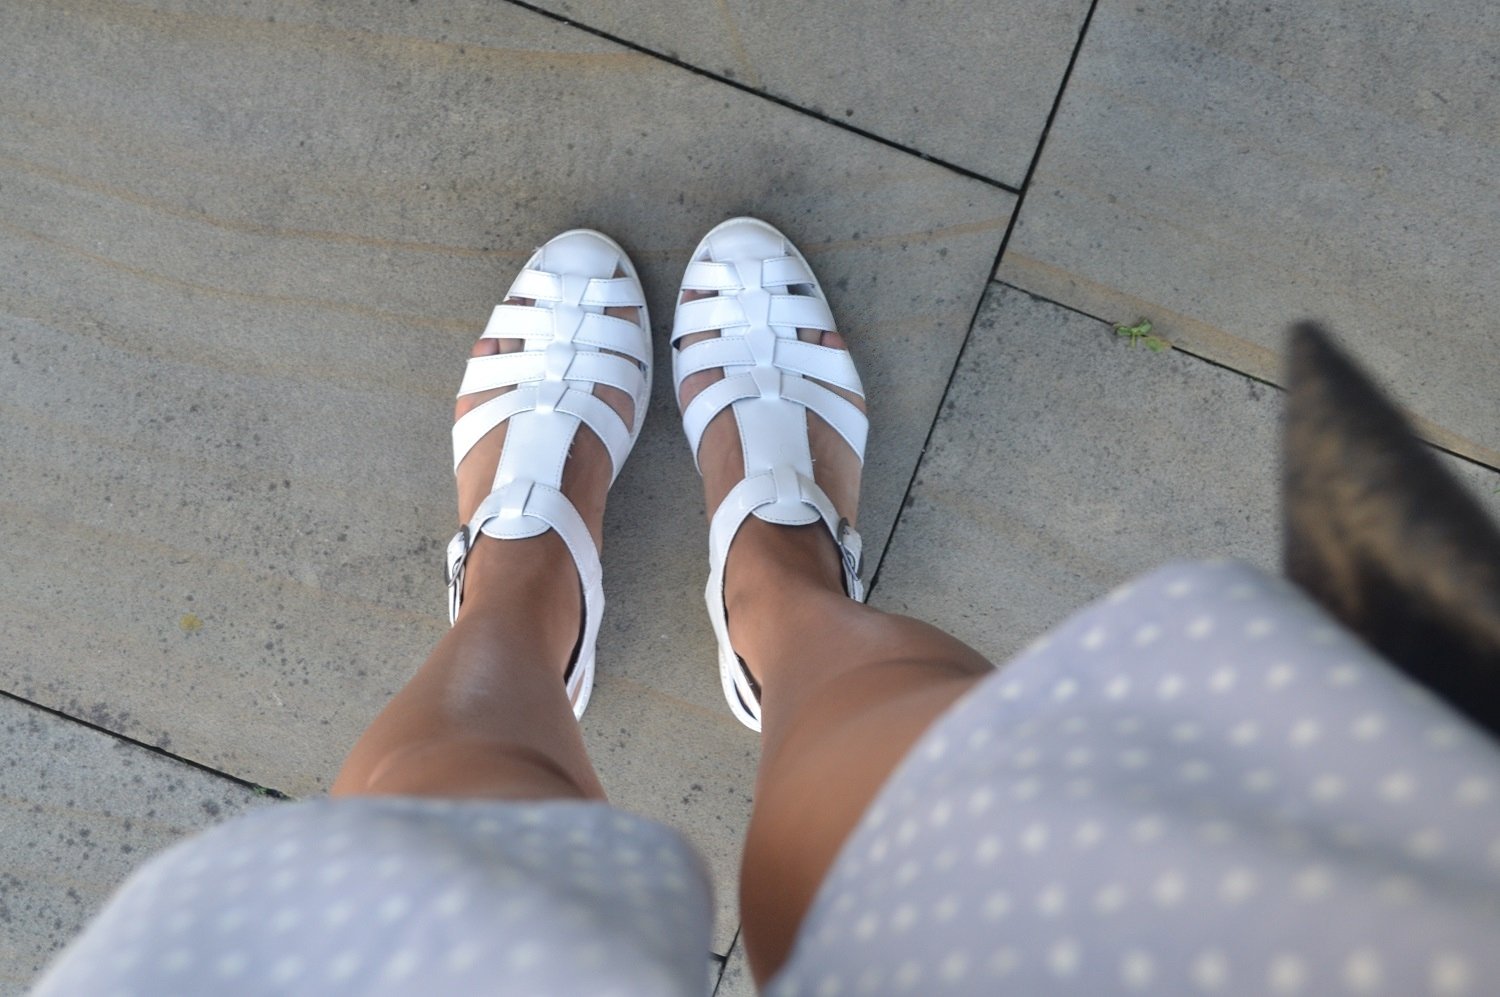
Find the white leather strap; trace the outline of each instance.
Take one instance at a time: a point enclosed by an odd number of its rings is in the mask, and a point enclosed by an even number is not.
[[[466,559],[479,535],[515,540],[555,531],[564,542],[578,573],[584,604],[582,636],[566,682],[576,715],[582,715],[592,684],[595,645],[604,604],[598,551],[585,522],[560,489],[564,466],[579,427],[584,425],[602,441],[617,476],[638,434],[649,399],[651,347],[644,297],[633,269],[620,247],[599,233],[579,229],[556,237],[536,252],[511,287],[508,297],[534,299],[535,305],[500,304],[494,308],[482,338],[522,340],[522,351],[470,358],[460,387],[459,396],[510,388],[470,410],[453,424],[454,470],[484,436],[505,422],[507,429],[491,491],[448,545],[446,569],[451,620],[456,620],[463,599]],[[630,423],[592,391],[600,383],[628,393],[635,407]],[[640,324],[603,314],[603,308],[638,307]]]

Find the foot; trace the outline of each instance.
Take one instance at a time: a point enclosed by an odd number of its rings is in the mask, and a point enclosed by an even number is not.
[[[551,530],[537,537],[503,541],[480,533],[468,557],[459,622],[471,623],[486,617],[501,625],[513,625],[516,618],[547,633],[550,663],[565,673],[579,639],[582,601],[577,568],[557,532]],[[578,512],[598,549],[602,549],[602,531],[606,496],[613,477],[612,461],[604,444],[585,422],[579,425],[563,469],[560,489]],[[497,467],[511,423],[508,419],[486,433],[463,458],[456,471],[459,522],[466,524],[493,487]],[[618,414],[626,426],[634,425],[636,407],[629,393],[608,385],[594,384],[592,392]],[[524,340],[480,338],[471,349],[471,358],[523,351]],[[517,389],[507,387],[460,396],[455,407],[455,420],[493,398]],[[635,307],[611,307],[604,313],[641,327],[642,310]],[[508,296],[506,304],[535,307],[535,300]],[[614,276],[626,276],[618,267]]]
[[[731,544],[725,571],[725,603],[731,640],[758,684],[764,677],[761,664],[785,617],[778,608],[790,600],[804,601],[809,593],[844,594],[841,562],[835,542],[821,522],[802,526],[781,526],[750,516]],[[840,516],[855,524],[863,462],[840,434],[810,410],[806,414],[815,481],[828,496]],[[707,509],[710,520],[730,490],[745,476],[743,451],[732,411],[728,408],[714,417],[705,430],[698,453]],[[691,374],[683,379],[678,400],[683,409],[701,392],[724,377],[721,368]],[[842,351],[848,349],[841,334],[798,328],[799,339]],[[864,412],[865,404],[861,396],[818,381]],[[684,336],[678,348],[720,336],[713,331]],[[683,301],[715,296],[717,292],[688,291],[683,291]]]

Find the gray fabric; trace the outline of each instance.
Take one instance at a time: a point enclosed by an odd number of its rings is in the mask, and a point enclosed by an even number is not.
[[[768,990],[779,997],[834,993],[1069,993],[1494,994],[1500,988],[1500,756],[1494,744],[1344,633],[1290,586],[1237,563],[1168,566],[1075,616],[971,693],[920,741],[866,814],[819,893],[788,966]]]
[[[973,690],[924,735],[881,792],[838,858],[808,915],[790,961],[768,990],[779,996],[869,993],[1071,993],[1490,994],[1500,986],[1500,750],[1329,622],[1294,589],[1241,564],[1169,565],[1083,611]],[[704,866],[675,831],[598,804],[346,800],[290,805],[249,815],[166,852],[134,877],[38,987],[39,994],[312,993],[702,994],[711,908]]]
[[[711,913],[708,877],[701,861],[681,836],[662,825],[591,802],[507,803],[402,799],[327,799],[262,809],[165,851],[134,875],[34,991],[37,995],[370,994],[533,994],[702,995]]]

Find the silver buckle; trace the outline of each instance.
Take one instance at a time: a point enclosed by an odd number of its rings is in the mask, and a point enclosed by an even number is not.
[[[458,577],[470,546],[471,536],[469,526],[465,523],[449,542],[447,546],[445,568],[445,582],[446,586],[452,586]]]

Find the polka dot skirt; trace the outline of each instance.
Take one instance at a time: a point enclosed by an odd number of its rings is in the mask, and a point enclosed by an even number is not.
[[[777,995],[1135,993],[1478,995],[1500,993],[1500,750],[1342,631],[1291,587],[1240,564],[1170,565],[1083,611],[975,688],[918,741],[847,842],[808,914],[790,961],[768,989]],[[365,799],[310,802],[260,810],[175,847],[137,873],[38,985],[37,994],[701,994],[712,913],[703,863],[676,831],[600,804]]]
[[[596,802],[511,803],[374,798],[314,801],[262,809],[187,841],[156,858],[135,875],[37,986],[37,995],[372,994],[701,994],[711,919],[709,883],[703,863],[678,833]]]
[[[1338,628],[1291,586],[1236,563],[1165,567],[1080,613],[978,687],[925,734],[866,814],[822,887],[787,966],[768,990],[775,995],[995,993],[1500,994],[1500,754],[1493,743]]]

